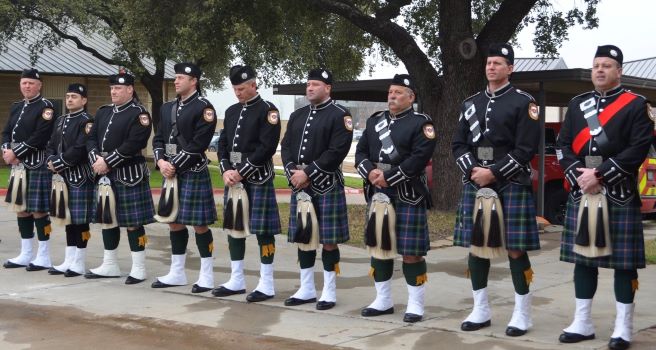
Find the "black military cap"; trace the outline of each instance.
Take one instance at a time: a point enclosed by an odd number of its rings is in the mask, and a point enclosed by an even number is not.
[[[76,93],[86,98],[87,96],[87,90],[86,86],[83,85],[78,83],[73,83],[68,86],[68,88],[67,92],[70,93]]]
[[[396,74],[393,78],[391,84],[389,85],[395,85],[407,87],[413,91],[413,93],[416,93],[416,87],[413,80],[408,74]]]
[[[502,57],[506,59],[511,65],[514,64],[514,53],[513,48],[509,45],[505,43],[494,43],[490,45],[488,51],[488,57]]]
[[[318,80],[324,82],[325,84],[332,85],[333,81],[333,76],[331,72],[329,70],[321,68],[315,68],[317,69],[310,70],[308,74],[308,79],[306,80]]]
[[[196,65],[192,63],[179,63],[174,65],[174,70],[176,74],[182,74],[191,76],[200,79],[200,77],[202,73],[199,67]]]
[[[25,78],[36,79],[41,80],[40,74],[37,69],[31,68],[29,69],[25,69],[22,71],[21,78]]]
[[[110,85],[134,85],[134,80],[135,82],[134,76],[128,73],[120,73],[116,75],[110,75],[109,77],[109,81]]]
[[[617,46],[611,45],[604,45],[602,46],[598,46],[594,57],[608,57],[615,60],[622,66],[623,62],[623,54],[621,50]]]
[[[238,85],[243,83],[256,77],[255,72],[253,68],[247,65],[241,66],[243,65],[236,65],[231,68],[229,73],[230,79],[232,85]]]

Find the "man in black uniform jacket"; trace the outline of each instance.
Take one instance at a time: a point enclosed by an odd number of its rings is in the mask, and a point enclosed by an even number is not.
[[[347,211],[342,175],[340,167],[350,148],[352,141],[352,119],[350,113],[346,108],[335,103],[330,97],[333,79],[332,74],[326,69],[314,69],[309,72],[306,90],[306,96],[311,104],[297,110],[291,114],[281,145],[281,153],[286,175],[293,190],[290,206],[290,215],[288,241],[294,243],[302,223],[298,221],[297,208],[297,193],[303,192],[310,197],[317,217],[319,241],[323,244],[322,257],[324,272],[324,285],[321,297],[316,305],[317,310],[325,310],[334,307],[336,302],[336,275],[339,271],[339,254],[338,243],[346,242],[349,238]],[[297,292],[285,301],[285,305],[292,306],[316,302],[316,293],[314,279],[314,267],[316,255],[316,249],[303,250],[299,248],[298,255],[301,271],[301,286]]]
[[[20,81],[20,89],[24,99],[11,105],[9,119],[2,133],[2,148],[4,162],[17,171],[24,169],[27,179],[17,177],[10,181],[6,200],[14,199],[12,208],[20,205],[24,209],[16,209],[18,226],[21,237],[21,253],[16,257],[9,259],[4,264],[5,268],[26,267],[27,271],[36,271],[51,268],[51,263],[49,251],[49,241],[51,229],[48,213],[51,181],[51,175],[45,160],[45,149],[51,134],[56,116],[52,103],[41,95],[42,83],[40,73],[35,69],[25,69],[22,73]],[[38,241],[38,252],[33,260],[33,240],[35,226],[37,231]]]
[[[198,281],[192,286],[192,293],[199,293],[211,290],[214,286],[213,273],[213,235],[208,226],[216,221],[216,213],[210,176],[207,168],[208,162],[205,152],[215,130],[217,121],[214,108],[208,100],[200,96],[199,83],[202,72],[197,65],[190,63],[179,63],[174,66],[175,77],[176,100],[165,103],[161,109],[160,125],[153,140],[154,155],[160,171],[165,178],[176,179],[179,199],[177,216],[173,222],[169,223],[172,254],[170,270],[167,275],[158,278],[152,284],[152,288],[163,288],[187,284],[185,269],[186,251],[189,235],[186,225],[193,225],[195,233],[195,238],[201,261]],[[160,201],[160,206],[165,205],[165,201]],[[162,196],[167,195],[163,189]]]

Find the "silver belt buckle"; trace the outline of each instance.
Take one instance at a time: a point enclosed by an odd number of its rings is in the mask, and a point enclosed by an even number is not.
[[[240,164],[242,161],[242,153],[240,152],[230,152],[229,156],[230,158],[230,162],[233,164]]]
[[[387,171],[391,169],[391,165],[390,164],[382,163],[376,163],[376,168],[381,170],[383,171]]]
[[[603,157],[601,156],[585,156],[585,164],[586,168],[593,169],[599,167],[603,162]]]
[[[477,147],[477,159],[480,160],[484,160],[489,161],[494,160],[494,149],[491,147]]]
[[[165,153],[168,155],[176,155],[177,153],[177,145],[175,144],[165,144]]]

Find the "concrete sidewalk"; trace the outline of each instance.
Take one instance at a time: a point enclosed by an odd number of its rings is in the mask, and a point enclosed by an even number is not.
[[[407,293],[400,262],[396,261],[393,284],[396,314],[367,319],[360,317],[360,310],[371,302],[375,295],[372,278],[368,277],[369,258],[363,249],[341,246],[341,274],[338,278],[337,307],[327,311],[316,311],[313,304],[296,307],[284,307],[283,300],[295,292],[299,284],[299,277],[295,246],[286,242],[284,236],[278,237],[275,262],[276,294],[274,299],[258,304],[246,303],[245,294],[221,299],[208,294],[192,295],[190,289],[197,276],[199,260],[192,234],[189,244],[187,266],[188,286],[156,290],[149,288],[152,280],[167,273],[170,254],[168,228],[162,224],[152,224],[145,227],[149,238],[147,250],[148,282],[127,287],[123,279],[90,280],[49,275],[45,272],[27,272],[22,269],[0,269],[0,300],[21,302],[36,306],[66,306],[84,311],[105,319],[121,315],[153,319],[164,324],[176,322],[191,325],[199,325],[237,332],[254,337],[268,335],[335,346],[364,349],[434,348],[443,349],[551,349],[557,347],[579,349],[604,349],[612,331],[615,313],[611,270],[601,270],[598,290],[593,309],[597,339],[569,346],[560,345],[557,340],[562,328],[566,327],[572,319],[574,303],[572,276],[573,265],[559,262],[559,231],[542,235],[542,250],[531,255],[535,277],[531,288],[534,292],[533,327],[524,337],[512,338],[505,336],[504,331],[513,309],[513,290],[507,259],[496,259],[491,267],[489,289],[493,317],[492,326],[478,332],[466,333],[459,330],[460,324],[472,308],[471,284],[465,276],[467,250],[453,246],[431,250],[427,258],[429,275],[426,296],[426,314],[423,322],[411,325],[402,322],[407,298]],[[656,342],[656,299],[652,297],[656,291],[655,266],[640,271],[640,290],[636,297],[635,334],[632,349],[653,349]],[[0,261],[17,255],[20,244],[14,214],[0,206],[0,223],[3,227],[0,246]],[[215,228],[215,282],[217,286],[229,278],[229,258],[225,235]],[[259,262],[256,238],[250,237],[247,241],[245,269],[248,293],[258,284]],[[99,228],[93,224],[86,268],[98,266],[103,258],[102,240]],[[58,264],[63,258],[65,236],[61,227],[55,227],[51,236],[53,263]],[[10,335],[13,330],[0,328],[0,349],[29,349],[29,342],[16,342]],[[119,248],[120,264],[125,276],[130,268],[130,258],[126,235],[123,231]],[[317,261],[315,276],[318,292],[322,285],[321,261]],[[655,230],[653,226],[647,231],[653,239]],[[127,322],[117,326],[129,328],[132,324]],[[75,327],[64,322],[61,327]]]

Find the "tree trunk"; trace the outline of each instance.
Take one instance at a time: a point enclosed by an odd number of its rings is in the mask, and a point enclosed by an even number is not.
[[[144,75],[141,79],[142,84],[144,85],[148,92],[151,98],[152,104],[151,118],[152,118],[154,131],[156,131],[159,124],[160,118],[160,112],[162,104],[164,103],[163,98],[163,90],[164,76],[149,75],[151,76]]]

